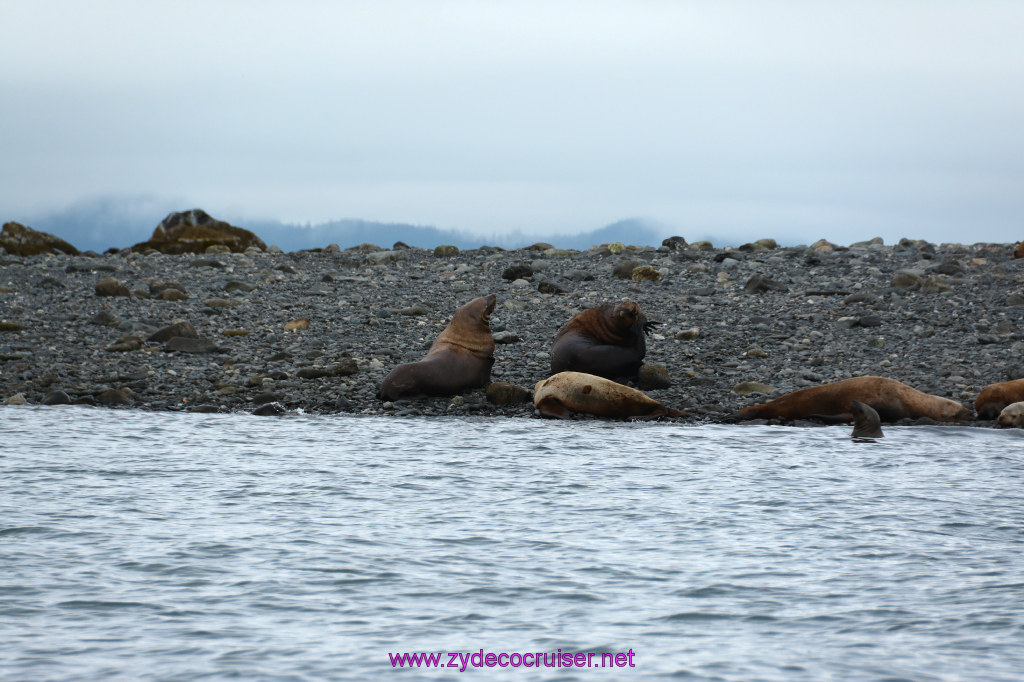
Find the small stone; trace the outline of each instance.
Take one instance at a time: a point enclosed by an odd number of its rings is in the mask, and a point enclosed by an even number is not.
[[[641,390],[650,390],[665,389],[671,387],[671,382],[668,372],[665,366],[660,364],[643,364],[638,372],[637,385]]]
[[[156,300],[167,301],[177,301],[184,300],[189,298],[188,294],[177,289],[171,288],[167,288],[160,292],[160,294],[156,296]]]
[[[555,282],[548,280],[539,282],[537,289],[540,293],[551,294],[563,294],[568,293],[566,289]]]
[[[232,395],[236,394],[239,390],[238,386],[231,385],[227,385],[229,386],[224,386],[216,390],[213,394],[219,396],[225,396]]]
[[[232,337],[237,337],[246,336],[251,334],[251,330],[241,329],[227,329],[222,331],[222,335]]]
[[[521,342],[522,338],[516,333],[508,331],[504,331],[492,334],[495,344],[509,344]]]
[[[691,328],[685,329],[678,332],[675,337],[678,340],[696,340],[700,335],[700,327],[693,327]]]
[[[111,277],[107,277],[99,281],[95,287],[95,294],[98,296],[117,296],[130,297],[130,290],[121,282],[115,278]]]
[[[908,271],[901,271],[894,276],[890,282],[890,286],[903,289],[915,289],[920,288],[922,280],[921,276],[916,273]]]
[[[254,291],[257,287],[257,285],[247,282],[239,280],[231,280],[225,284],[224,288],[228,293],[237,292],[248,293]]]
[[[923,293],[940,293],[948,291],[952,291],[952,287],[948,285],[943,277],[938,275],[934,275],[924,279],[919,290]]]
[[[150,335],[146,340],[156,343],[163,343],[175,337],[192,338],[199,338],[197,333],[193,325],[186,321],[178,321],[165,327]]]
[[[454,245],[438,245],[433,252],[434,256],[439,257],[452,257],[457,255],[460,253],[460,249]]]
[[[279,402],[269,402],[254,409],[251,414],[255,416],[281,416],[287,413],[287,408]]]
[[[883,348],[885,344],[885,338],[880,336],[876,336],[868,339],[867,346],[873,348]]]
[[[777,390],[775,387],[764,383],[753,381],[747,381],[739,384],[732,389],[735,393],[743,395],[754,393],[765,394],[769,394]]]
[[[358,373],[359,369],[358,365],[354,359],[348,358],[339,362],[334,366],[333,373],[337,376],[350,376]]]
[[[23,393],[15,393],[6,399],[5,404],[10,406],[25,405],[27,401]]]
[[[663,246],[673,251],[680,251],[685,249],[687,245],[686,240],[680,236],[674,236],[666,238],[662,242],[662,246]]]
[[[231,249],[225,244],[212,244],[207,246],[204,253],[209,254],[222,254],[231,253]]]
[[[306,379],[311,379],[322,378],[330,376],[334,373],[330,370],[322,367],[306,367],[298,370],[296,374],[299,378]]]
[[[58,390],[51,392],[43,399],[42,404],[47,406],[60,405],[67,405],[72,403],[70,396],[62,390]]]
[[[26,326],[19,323],[6,321],[0,321],[0,332],[16,332],[25,330]]]
[[[149,292],[152,297],[159,299],[162,293],[169,289],[175,290],[187,295],[186,289],[178,281],[169,281],[155,280],[149,282]]]
[[[642,265],[633,269],[631,273],[631,279],[636,282],[649,281],[661,281],[663,278],[662,274],[656,269],[649,265]]]
[[[533,276],[534,272],[533,268],[528,264],[519,264],[507,268],[502,272],[501,277],[506,280],[513,281],[520,279],[527,279]]]
[[[698,251],[710,251],[715,249],[711,241],[703,240],[699,240],[688,245],[688,249]]]
[[[641,265],[640,261],[633,259],[626,259],[616,265],[613,270],[613,277],[621,279],[631,279],[632,277],[633,270]]]
[[[741,355],[744,357],[763,359],[770,357],[767,352],[759,348],[750,348]]]
[[[118,389],[110,389],[100,393],[96,396],[96,400],[99,404],[108,406],[125,405],[130,405],[134,402],[126,391]]]
[[[882,319],[878,316],[874,315],[864,315],[859,318],[858,322],[861,327],[880,327],[883,323]]]
[[[487,400],[491,403],[497,405],[509,405],[526,403],[532,401],[532,392],[525,388],[503,381],[498,381],[490,384],[486,391]]]
[[[276,393],[267,391],[269,392],[264,392],[257,395],[253,398],[253,402],[258,405],[262,405],[267,403],[279,401],[281,400],[280,396]]]
[[[217,344],[212,341],[204,339],[180,337],[173,337],[166,342],[165,349],[168,351],[201,354],[214,352],[217,348]]]
[[[116,342],[105,348],[106,352],[128,352],[138,350],[143,347],[143,339],[138,332],[133,332],[123,336]]]
[[[754,274],[747,282],[744,287],[744,291],[749,294],[762,293],[770,291],[787,292],[788,288],[786,285],[766,277],[760,274]]]
[[[285,323],[284,328],[285,331],[297,331],[309,328],[311,321],[306,317],[291,320]]]
[[[858,325],[859,321],[857,317],[845,316],[841,317],[837,320],[837,327],[841,329],[849,329],[854,327]]]

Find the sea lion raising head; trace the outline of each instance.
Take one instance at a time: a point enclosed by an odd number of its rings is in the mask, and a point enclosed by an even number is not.
[[[646,352],[646,336],[658,323],[649,321],[637,303],[628,300],[607,304],[585,310],[573,317],[557,334],[551,352],[551,370],[553,374],[565,371],[583,372],[610,379],[636,377]]]
[[[854,421],[854,428],[851,434],[851,438],[879,438],[884,437],[880,424],[880,418],[878,414],[873,408],[866,404],[856,400],[851,400],[850,406]]]
[[[457,310],[448,326],[439,334],[422,360],[398,365],[382,381],[378,395],[379,399],[391,401],[423,395],[432,396],[453,395],[468,389],[484,387],[490,380],[490,371],[493,364],[495,344],[489,326],[490,315],[496,305],[496,297],[490,294],[472,300]]]
[[[805,418],[817,415],[840,416],[849,421],[855,417],[850,402],[856,400],[873,408],[877,413],[881,421],[892,422],[905,418],[927,417],[939,421],[959,421],[971,419],[971,412],[961,404],[947,398],[923,393],[893,379],[874,376],[865,376],[803,389],[787,394],[767,403],[744,408],[734,415],[734,419],[780,418],[787,419]]]

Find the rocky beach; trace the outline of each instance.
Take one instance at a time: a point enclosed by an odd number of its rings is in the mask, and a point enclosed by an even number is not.
[[[199,253],[169,253],[156,242],[102,254],[55,248],[23,256],[10,243],[0,250],[0,401],[9,404],[82,404],[155,410],[279,413],[291,412],[414,415],[474,414],[532,418],[534,411],[527,392],[550,372],[549,353],[554,335],[574,314],[607,301],[634,299],[658,326],[651,336],[638,387],[665,405],[689,411],[692,421],[721,421],[739,409],[797,389],[861,375],[890,376],[923,391],[971,405],[984,385],[1024,377],[1024,259],[1014,257],[1014,244],[934,244],[912,239],[886,245],[879,239],[847,245],[827,243],[780,247],[771,239],[722,249],[676,237],[656,246],[605,244],[576,252],[541,243],[522,249],[386,246],[367,244],[287,253],[261,242],[205,245]],[[497,345],[492,378],[498,385],[449,397],[383,403],[375,395],[380,382],[396,364],[419,359],[459,306],[489,292],[498,298],[491,326]]]

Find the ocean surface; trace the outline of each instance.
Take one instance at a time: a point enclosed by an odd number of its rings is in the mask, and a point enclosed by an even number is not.
[[[581,680],[606,679],[757,680],[1019,680],[1024,678],[1024,431],[950,427],[890,427],[878,442],[853,442],[848,427],[798,428],[514,419],[208,415],[68,407],[0,407],[0,679],[263,680]],[[524,662],[576,663],[594,652],[622,653],[623,667],[527,667]],[[440,668],[393,669],[397,654],[441,652]],[[487,653],[519,653],[505,664],[486,667]]]

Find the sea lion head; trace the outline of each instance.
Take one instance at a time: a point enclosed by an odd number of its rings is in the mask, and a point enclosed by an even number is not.
[[[495,344],[489,327],[490,315],[496,306],[496,297],[492,294],[473,299],[458,309],[449,324],[436,339],[428,352],[430,355],[444,348],[459,347],[481,357],[493,357]]]
[[[856,438],[880,438],[884,435],[881,429],[880,422],[880,418],[876,410],[870,406],[857,400],[851,400],[850,405],[850,410],[854,419],[854,427],[851,437]]]
[[[619,329],[630,329],[635,325],[642,314],[639,306],[636,302],[629,300],[623,300],[614,306],[610,316],[614,326]]]

